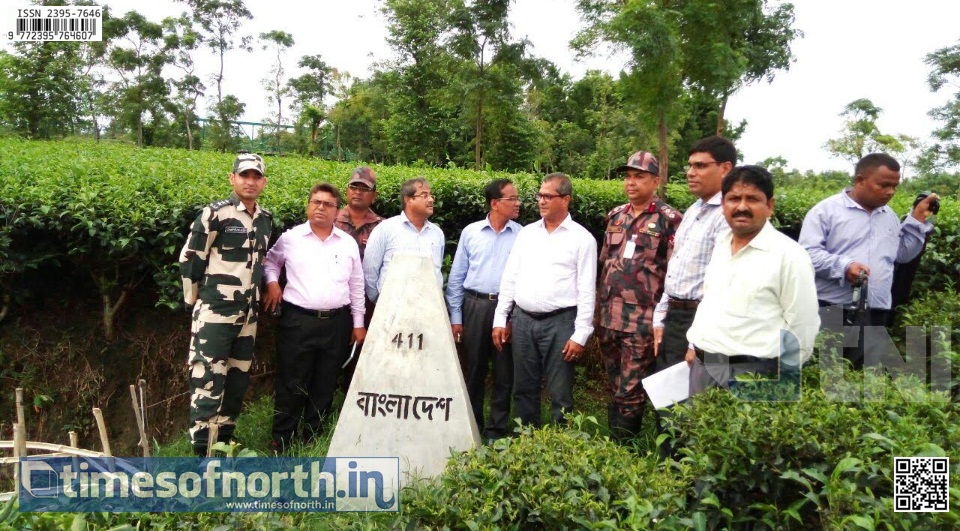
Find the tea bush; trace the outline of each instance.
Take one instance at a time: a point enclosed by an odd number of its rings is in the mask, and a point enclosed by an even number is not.
[[[108,303],[114,303],[146,278],[155,281],[161,306],[179,307],[176,254],[197,211],[205,205],[230,193],[226,179],[234,155],[171,149],[139,149],[126,145],[65,142],[32,142],[9,138],[0,141],[0,241],[0,289],[9,295],[18,275],[45,262],[69,260],[88,273]],[[462,227],[485,216],[482,187],[493,178],[508,177],[515,181],[523,200],[520,222],[527,223],[539,218],[534,196],[542,176],[453,169],[376,166],[380,194],[375,208],[383,217],[400,213],[399,186],[403,180],[422,175],[430,181],[437,200],[433,221],[443,228],[448,239],[447,254],[452,255]],[[312,184],[323,179],[343,188],[353,164],[294,157],[267,159],[268,184],[260,201],[275,214],[276,233],[303,221],[306,196]],[[932,238],[915,283],[923,290],[940,290],[957,275],[960,252],[956,201],[944,198],[936,235]],[[574,179],[574,196],[571,209],[574,217],[599,239],[607,211],[624,201],[621,182]],[[773,223],[795,238],[807,209],[836,190],[800,186],[778,188]],[[682,178],[668,185],[668,202],[683,211],[694,201]],[[896,212],[905,213],[912,199],[901,194],[891,203]]]
[[[424,482],[409,489],[403,508],[405,518],[415,527],[467,529],[609,529],[651,527],[655,522],[681,524],[679,515],[686,504],[686,494],[682,474],[665,473],[652,455],[642,458],[606,438],[576,428],[566,429],[548,426],[538,430],[525,428],[517,438],[500,440],[469,452],[453,456],[439,480]],[[585,420],[580,416],[575,423]]]
[[[920,381],[911,377],[892,378],[857,371],[842,375],[805,366],[800,400],[793,402],[748,402],[737,399],[732,393],[716,390],[697,397],[669,421],[683,459],[691,468],[694,492],[692,512],[704,514],[708,528],[753,526],[757,529],[876,529],[957,529],[960,524],[960,489],[956,489],[960,475],[960,404],[949,402],[946,395],[927,392]],[[894,513],[893,458],[909,456],[949,457],[951,461],[949,502],[953,513]],[[836,399],[842,386],[855,392],[853,396],[880,398],[847,403]]]

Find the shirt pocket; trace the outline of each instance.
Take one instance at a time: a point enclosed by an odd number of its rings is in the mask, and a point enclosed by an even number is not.
[[[249,258],[249,236],[246,228],[242,226],[226,226],[220,235],[219,244],[219,248],[222,259],[226,261],[237,262],[246,262]]]

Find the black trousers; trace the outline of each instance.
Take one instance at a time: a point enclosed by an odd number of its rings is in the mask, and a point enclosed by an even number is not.
[[[864,334],[864,327],[868,326],[883,327],[889,327],[892,323],[893,311],[882,309],[868,309],[861,316],[854,310],[820,300],[821,330],[830,330],[836,332],[842,332],[838,329],[838,323],[842,323],[844,337],[843,344],[856,346],[843,347],[843,358],[849,360],[855,369],[861,370],[864,365],[865,353],[873,352],[873,359],[883,359],[887,345],[881,342],[876,334]],[[849,334],[856,334],[856,341],[848,337]]]
[[[309,438],[320,432],[322,423],[331,406],[341,366],[349,355],[352,332],[352,317],[348,308],[335,316],[324,319],[302,313],[284,303],[276,335],[275,409],[272,433],[275,441],[286,444],[290,442],[302,417],[305,437]]]
[[[664,320],[664,331],[661,344],[660,344],[654,366],[651,370],[650,375],[685,360],[685,356],[689,343],[686,336],[688,330],[692,324],[696,313],[696,309],[690,309],[670,308]]]
[[[505,344],[502,351],[497,351],[493,346],[491,333],[497,300],[480,299],[468,293],[463,298],[463,342],[466,360],[466,372],[465,377],[467,389],[476,422],[484,437],[491,438],[503,437],[508,433],[513,382],[513,357],[510,343]],[[487,376],[492,363],[493,371],[493,387],[490,399],[490,417],[484,425],[484,400]]]

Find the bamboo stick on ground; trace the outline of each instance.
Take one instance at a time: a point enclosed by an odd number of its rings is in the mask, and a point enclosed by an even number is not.
[[[15,388],[15,398],[16,404],[17,420],[18,424],[20,424],[22,428],[25,427],[25,417],[23,403],[23,388]]]
[[[150,457],[149,444],[147,441],[144,426],[143,416],[141,412],[136,386],[131,384],[129,388],[132,401],[132,405],[140,438],[138,445],[142,448],[144,457]]]
[[[103,449],[103,453],[107,456],[112,456],[110,445],[107,435],[107,432],[102,412],[99,408],[93,408],[93,414],[96,420]]]
[[[217,441],[218,437],[219,425],[217,424],[210,424],[208,430],[207,457],[213,457],[214,448],[213,448]]]

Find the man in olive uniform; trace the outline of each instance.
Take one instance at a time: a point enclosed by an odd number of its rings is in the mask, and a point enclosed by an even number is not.
[[[647,398],[641,384],[654,360],[652,333],[653,312],[662,294],[668,259],[672,251],[675,232],[681,221],[681,214],[655,196],[659,180],[659,164],[651,153],[640,151],[630,156],[626,164],[615,169],[624,174],[624,190],[629,202],[612,210],[606,218],[607,226],[600,256],[600,317],[598,331],[604,365],[607,371],[612,398],[608,406],[608,423],[611,436],[619,440],[631,439],[638,434]]]
[[[257,154],[241,154],[236,158],[229,179],[234,191],[228,198],[204,207],[193,224],[179,260],[186,304],[193,307],[189,356],[191,397],[189,436],[197,455],[206,455],[209,425],[218,425],[218,441],[229,443],[249,380],[248,371],[253,359],[263,266],[272,227],[272,214],[258,205],[257,200],[266,183],[263,159]]]

